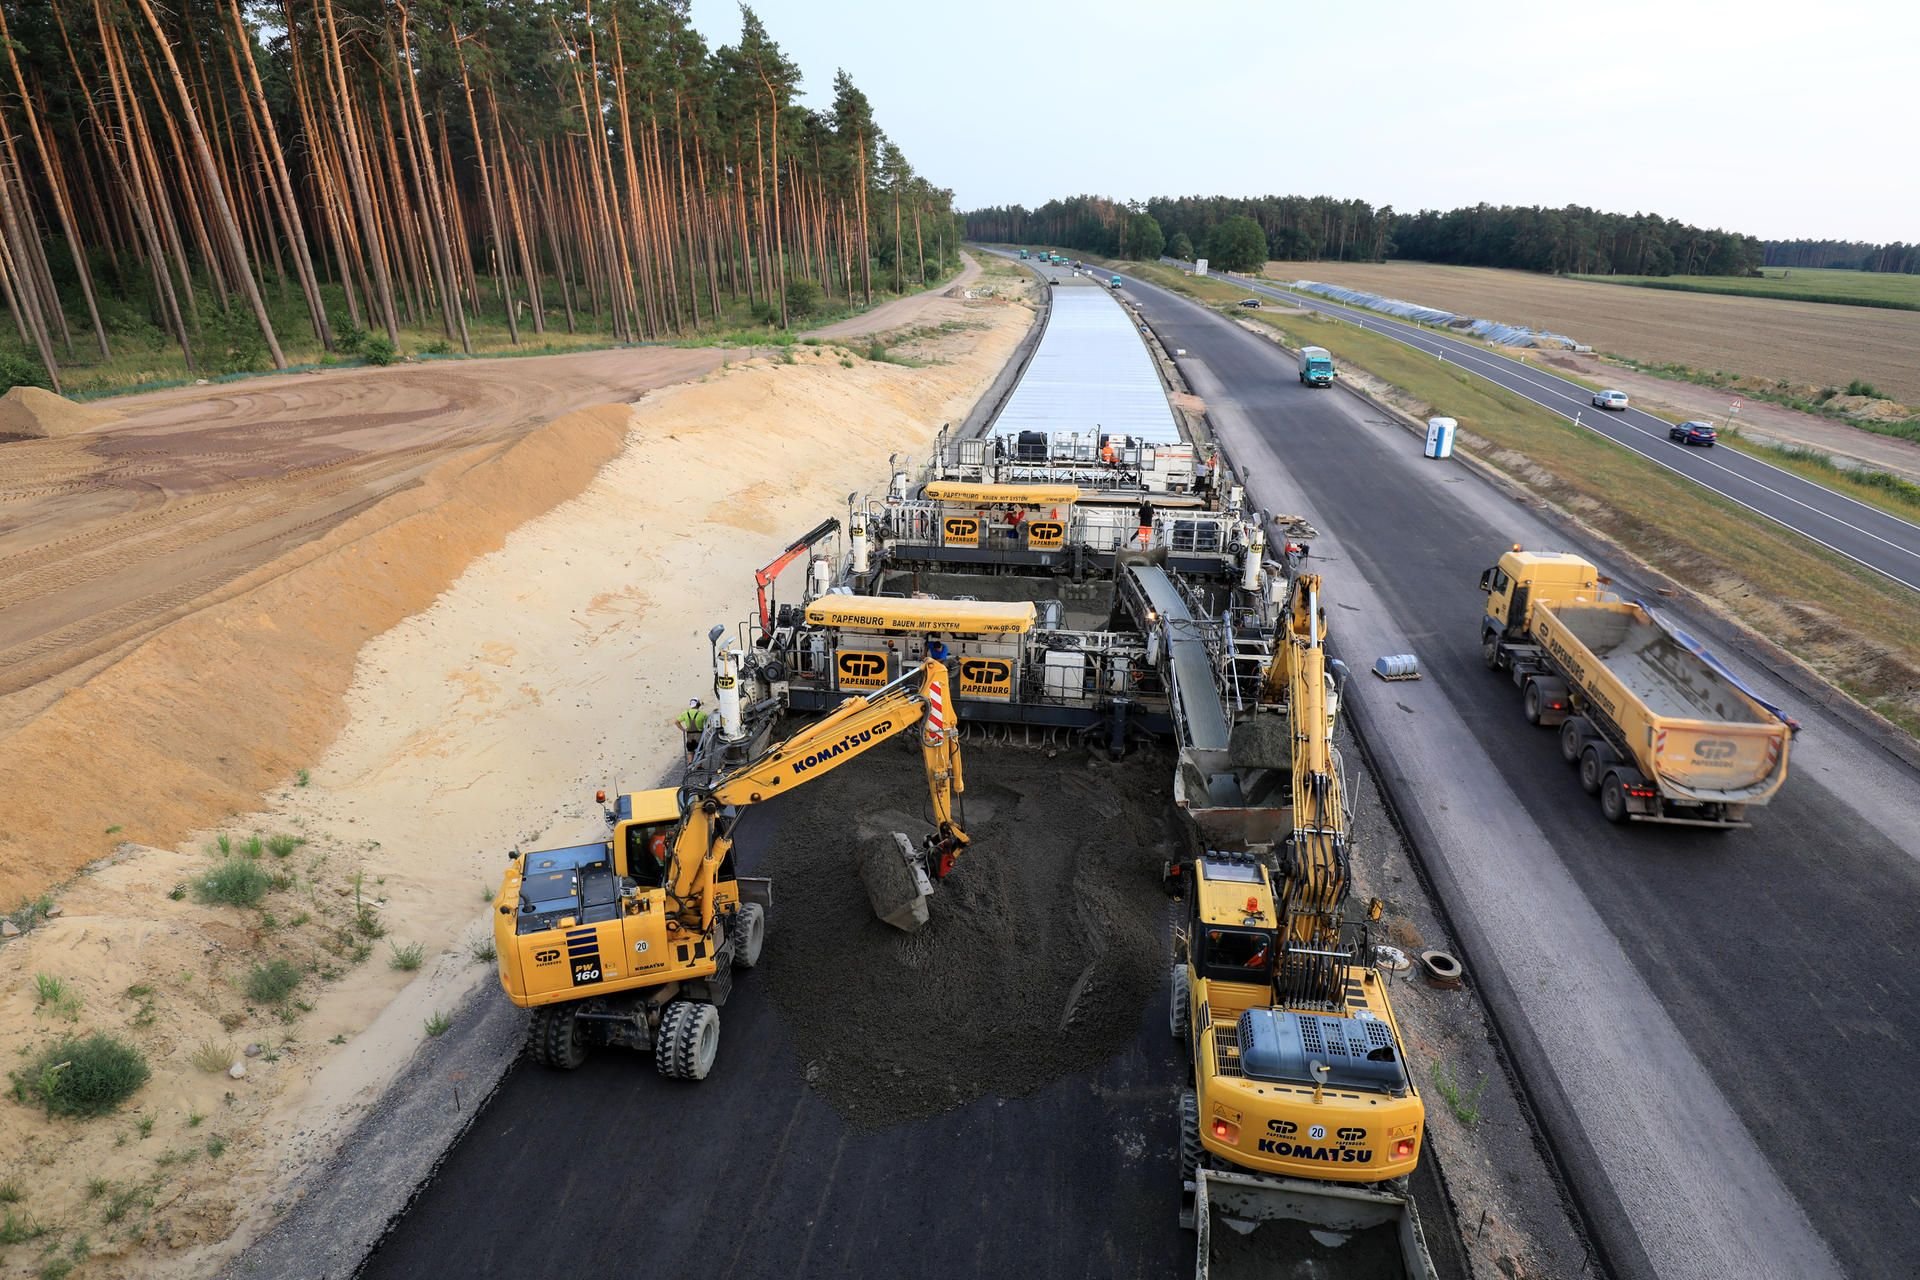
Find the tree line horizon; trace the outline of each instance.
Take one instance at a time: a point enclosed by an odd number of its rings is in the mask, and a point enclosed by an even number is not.
[[[323,360],[341,352],[384,364],[409,346],[433,354],[538,341],[552,329],[631,344],[755,324],[784,330],[799,316],[921,286],[957,261],[960,234],[950,192],[919,176],[844,70],[824,112],[795,105],[802,74],[744,3],[739,41],[709,49],[680,0],[0,0],[0,285],[14,333],[0,332],[0,387],[26,381],[60,390],[62,367],[170,363],[191,377],[289,365],[288,350]]]
[[[1390,258],[1459,265],[1502,267],[1556,274],[1696,275],[1751,276],[1763,266],[1842,267],[1871,271],[1920,272],[1920,245],[1879,245],[1834,241],[1769,241],[1720,229],[1704,229],[1653,214],[1621,214],[1575,206],[1560,208],[1485,205],[1402,214],[1390,207],[1323,196],[1157,197],[1130,204],[1091,194],[1049,201],[1031,210],[1019,205],[983,207],[962,214],[968,239],[1014,243],[1054,244],[1120,258],[1203,257],[1225,270],[1254,270],[1267,260],[1383,261]]]

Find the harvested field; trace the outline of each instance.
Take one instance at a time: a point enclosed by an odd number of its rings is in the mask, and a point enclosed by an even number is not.
[[[1705,371],[1722,371],[1821,387],[1843,387],[1859,377],[1904,403],[1920,403],[1920,312],[1619,287],[1514,271],[1408,263],[1269,262],[1265,273],[1276,280],[1313,279],[1375,292],[1492,319],[1562,332],[1603,351],[1645,362],[1677,363]]]
[[[930,829],[918,809],[875,808],[873,797],[906,798],[925,788],[918,744],[874,752],[794,798],[763,867],[777,892],[764,965],[771,992],[796,1038],[806,1078],[855,1126],[878,1128],[951,1109],[986,1094],[1017,1098],[1105,1059],[1134,1041],[1144,1003],[1162,989],[1168,958],[1168,902],[1158,884],[1161,861],[1174,853],[1169,756],[1145,751],[1113,764],[1074,749],[1050,760],[1036,749],[980,748],[966,755],[965,825],[974,843],[930,901],[931,924],[907,935],[874,920],[856,869],[855,850],[901,830],[916,842]]]

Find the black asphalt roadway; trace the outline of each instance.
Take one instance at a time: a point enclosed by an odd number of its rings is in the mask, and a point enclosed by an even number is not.
[[[1888,749],[1734,649],[1721,651],[1759,690],[1803,720],[1784,790],[1744,830],[1721,832],[1648,825],[1610,827],[1560,759],[1553,733],[1526,724],[1515,688],[1480,664],[1478,574],[1512,543],[1584,551],[1633,594],[1632,573],[1552,527],[1459,462],[1424,459],[1421,439],[1350,393],[1302,387],[1294,359],[1273,343],[1173,293],[1129,280],[1128,293],[1178,361],[1263,510],[1307,515],[1324,533],[1308,562],[1326,576],[1331,644],[1354,668],[1349,707],[1466,946],[1468,966],[1496,1013],[1597,1237],[1617,1272],[1631,1277],[1916,1276],[1920,1217],[1910,1165],[1910,1135],[1920,1129],[1920,777]],[[1416,653],[1424,678],[1390,685],[1366,673],[1376,655]]]
[[[1530,365],[1498,355],[1479,343],[1235,275],[1229,282],[1265,300],[1310,308],[1434,354],[1592,430],[1909,587],[1920,589],[1920,527],[1735,449],[1688,447],[1668,440],[1670,423],[1638,409],[1608,410],[1593,407],[1591,390]]]

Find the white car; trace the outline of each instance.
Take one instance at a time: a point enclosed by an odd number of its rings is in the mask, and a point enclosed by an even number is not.
[[[1626,410],[1629,405],[1629,398],[1626,393],[1615,390],[1602,390],[1594,393],[1591,402],[1594,407],[1609,410]]]

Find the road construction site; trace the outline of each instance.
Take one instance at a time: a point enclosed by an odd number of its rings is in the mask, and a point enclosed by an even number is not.
[[[381,919],[440,950],[422,979],[347,977],[222,1106],[298,1139],[251,1148],[249,1172],[169,1263],[201,1275],[251,1240],[228,1274],[392,1276],[631,1265],[637,1223],[652,1267],[740,1276],[886,1273],[910,1264],[937,1274],[1169,1275],[1253,1275],[1719,1275],[1772,1251],[1750,1274],[1817,1274],[1834,1267],[1832,1201],[1809,1221],[1699,1071],[1644,1021],[1679,976],[1637,990],[1545,877],[1559,855],[1509,827],[1533,806],[1487,802],[1499,767],[1450,758],[1529,730],[1511,704],[1450,735],[1440,712],[1467,683],[1498,704],[1502,681],[1456,663],[1482,599],[1453,558],[1491,564],[1508,542],[1568,546],[1568,539],[1458,467],[1406,460],[1408,441],[1355,413],[1345,447],[1306,427],[1350,477],[1330,478],[1288,436],[1347,397],[1249,401],[1265,366],[1216,372],[1230,346],[1145,289],[1123,305],[1102,282],[1057,267],[1040,345],[1018,353],[1018,309],[982,299],[921,320],[927,368],[860,367],[830,348],[649,395],[580,497],[520,527],[435,602],[361,651],[341,738],[269,811],[229,825],[294,824],[334,863],[311,877],[376,876]],[[474,955],[491,929],[506,978],[516,929],[476,918],[465,886],[497,884],[506,851],[605,838],[593,788],[641,789],[682,780],[670,719],[690,692],[750,689],[737,713],[722,698],[690,778],[719,776],[820,713],[884,695],[938,656],[943,638],[966,763],[966,843],[914,933],[878,924],[856,867],[863,847],[930,826],[915,731],[742,815],[731,850],[741,875],[772,881],[765,948],[725,999],[719,1054],[697,1083],[662,1078],[646,1055],[598,1047],[573,1071],[515,1062],[529,1023]],[[1405,1073],[1395,1098],[1426,1103],[1412,1178],[1358,1186],[1401,1226],[1323,1228],[1247,1210],[1217,1103],[1201,1135],[1182,1090],[1222,1088],[1229,1036],[1181,1037],[1183,984],[1210,976],[1200,878],[1243,875],[1236,851],[1316,846],[1329,831],[1299,822],[1300,738],[1257,731],[1321,686],[1317,674],[1274,707],[1285,636],[1321,636],[1348,666],[1328,668],[1325,753],[1352,872],[1327,938],[1386,1018]],[[1632,1078],[1636,1117],[1681,1142],[1695,1106],[1738,1173],[1733,1187],[1668,1151],[1705,1201],[1619,1163],[1627,1150],[1602,1081]],[[107,919],[103,895],[160,895],[198,854],[132,850],[67,889],[68,915],[32,931],[36,967]],[[1343,485],[1393,475],[1415,513],[1469,489],[1479,527],[1382,559],[1346,514],[1379,504]],[[1555,820],[1562,844],[1602,858],[1649,844],[1649,827],[1610,827],[1587,801]],[[1728,846],[1804,831],[1805,751],[1791,782]],[[1401,567],[1459,598],[1462,628],[1382,603]],[[756,469],[711,479],[717,423],[756,431]],[[1882,762],[1854,751],[1845,762],[1895,828],[1909,822]],[[322,1068],[284,1068],[336,1027],[348,1047]],[[1044,386],[1054,430],[1005,417]],[[422,1017],[446,1011],[454,1028],[409,1059]],[[164,924],[116,962],[153,968]],[[1600,1023],[1640,1018],[1642,1038],[1618,1050]],[[1379,679],[1370,666],[1408,654],[1422,678]],[[1263,1051],[1267,1011],[1252,1009],[1238,1045]],[[1569,1021],[1545,1022],[1528,985],[1538,980]],[[1002,404],[994,376],[1011,359],[1025,373]],[[247,1198],[286,1205],[275,1223],[235,1208]],[[1465,958],[1465,986],[1432,963],[1428,952]],[[1142,367],[1165,416],[1139,415]],[[1021,620],[966,629],[1011,604]],[[1079,379],[1100,409],[1061,399]],[[129,1251],[122,1273],[165,1271]],[[1740,665],[1778,703],[1794,695]],[[1341,1134],[1349,1159],[1384,1155]],[[1471,831],[1503,828],[1492,856]]]

